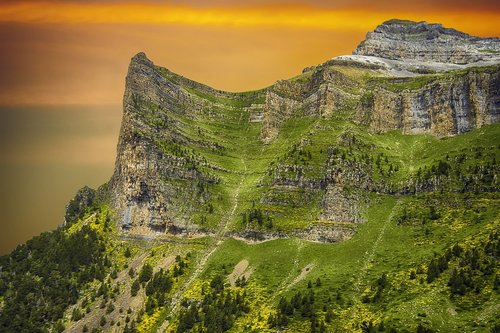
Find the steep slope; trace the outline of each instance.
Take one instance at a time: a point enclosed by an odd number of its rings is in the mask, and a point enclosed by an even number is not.
[[[203,213],[217,211],[219,217],[229,208],[230,190],[220,186],[222,179],[228,182],[237,181],[232,179],[242,168],[240,157],[232,155],[244,136],[234,140],[243,128],[241,119],[248,121],[251,98],[258,98],[259,93],[241,94],[223,93],[181,77],[153,64],[144,54],[140,53],[132,59],[127,77],[124,101],[124,113],[118,148],[115,172],[110,183],[112,202],[122,221],[122,228],[138,233],[159,232],[169,232],[173,233],[190,230],[197,227],[215,228],[215,218],[205,221]]]
[[[364,64],[352,59],[350,60],[333,60],[302,75],[307,84],[294,84],[286,81],[275,86],[268,93],[265,108],[263,137],[266,143],[275,137],[283,120],[291,117],[304,116],[326,116],[336,113],[350,110],[360,124],[367,124],[373,132],[383,132],[399,128],[406,134],[429,133],[439,136],[447,136],[463,133],[481,126],[498,122],[500,118],[500,103],[499,94],[500,90],[499,65],[476,67],[436,74],[429,74],[410,77],[392,77],[385,75],[384,71],[371,68],[363,68]]]

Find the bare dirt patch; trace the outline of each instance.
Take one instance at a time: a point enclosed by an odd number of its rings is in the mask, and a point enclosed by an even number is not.
[[[244,277],[246,281],[250,277],[253,272],[254,271],[250,268],[249,270],[249,264],[248,260],[244,259],[239,262],[235,267],[233,271],[228,277],[229,282],[231,286],[234,286],[238,278],[242,278]]]
[[[302,269],[299,275],[288,285],[286,289],[289,289],[299,282],[303,280],[312,270],[314,268],[314,264],[311,263],[302,268]]]

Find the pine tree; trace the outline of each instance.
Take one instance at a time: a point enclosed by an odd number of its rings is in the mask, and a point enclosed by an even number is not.
[[[464,295],[466,291],[466,286],[464,282],[464,278],[463,274],[455,269],[454,269],[450,277],[448,284],[450,287],[452,296],[453,295]]]
[[[432,283],[438,276],[439,274],[439,270],[436,262],[433,258],[429,264],[427,272],[427,281],[428,283]]]
[[[429,209],[429,218],[432,220],[436,220],[440,218],[440,216],[437,212],[435,206],[430,206]]]
[[[131,296],[135,297],[137,294],[140,288],[140,284],[138,279],[135,279],[131,286]]]
[[[147,263],[142,267],[140,274],[139,275],[139,282],[142,283],[148,282],[151,278],[153,273],[153,269],[151,265]]]
[[[331,323],[332,322],[333,316],[334,315],[332,309],[328,309],[326,312],[325,316],[325,320],[327,323]]]

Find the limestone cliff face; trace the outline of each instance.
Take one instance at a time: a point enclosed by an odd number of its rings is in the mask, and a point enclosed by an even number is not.
[[[336,223],[359,223],[364,221],[361,215],[361,209],[368,199],[364,194],[373,189],[373,181],[371,177],[371,171],[369,167],[358,162],[342,158],[338,153],[337,148],[330,148],[327,155],[327,159],[325,169],[326,190],[322,202],[323,211],[321,218]],[[337,146],[347,146],[346,141],[351,139],[350,133],[346,133],[338,139]]]
[[[412,59],[444,63],[465,64],[496,59],[500,59],[500,38],[482,38],[471,36],[453,29],[445,28],[440,24],[429,24],[425,22],[416,22],[401,20],[390,20],[377,27],[374,31],[367,34],[366,38],[352,54],[372,56],[390,59]]]
[[[176,120],[169,116],[169,112],[194,114],[202,108],[202,104],[185,93],[179,86],[164,78],[149,59],[141,52],[132,59],[127,75],[123,106],[123,115],[114,173],[110,182],[111,202],[117,213],[123,229],[146,234],[152,231],[160,232],[173,231],[177,227],[190,226],[187,216],[176,203],[193,199],[189,197],[198,191],[194,190],[198,182],[214,182],[217,180],[201,172],[196,168],[199,163],[193,156],[185,156],[168,153],[162,147],[162,143],[184,144],[190,139],[183,135]],[[207,198],[202,196],[196,200],[202,201]]]
[[[278,135],[281,124],[287,119],[293,117],[316,116],[330,116],[333,112],[345,109],[354,96],[349,91],[358,86],[359,84],[342,73],[331,68],[326,67],[318,70],[309,72],[310,77],[306,77],[304,81],[279,81],[274,85],[268,89],[265,100],[263,120],[262,136],[263,142],[270,142]]]
[[[385,77],[375,80],[370,80],[366,83],[354,81],[345,75],[328,67],[317,70],[312,76],[311,81],[303,83],[284,81],[279,82],[268,90],[264,108],[262,138],[264,142],[270,142],[277,136],[282,123],[287,119],[294,117],[317,116],[327,117],[340,112],[354,112],[358,121],[368,125],[373,132],[382,132],[399,129],[408,134],[428,133],[441,137],[463,133],[482,126],[500,121],[500,65],[487,67],[471,68],[457,72],[402,78],[389,78]]]
[[[374,132],[383,132],[394,129],[399,129],[408,134],[428,133],[440,136],[446,136],[464,133],[487,124],[495,123],[500,121],[500,72],[499,67],[494,67],[489,70],[472,69],[465,73],[456,75],[432,78],[417,88],[411,86],[419,79],[392,79],[381,85],[377,85],[367,94],[367,98],[360,105],[359,118],[366,121]]]

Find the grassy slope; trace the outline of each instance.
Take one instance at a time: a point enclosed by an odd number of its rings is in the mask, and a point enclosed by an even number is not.
[[[275,240],[256,244],[249,244],[231,239],[225,240],[208,261],[204,269],[182,295],[188,299],[201,297],[201,287],[219,273],[226,277],[241,260],[248,260],[252,272],[246,290],[250,304],[250,313],[239,317],[231,331],[275,332],[267,326],[268,316],[276,311],[275,307],[281,297],[290,297],[297,291],[306,292],[308,282],[312,281],[316,300],[314,309],[320,319],[324,317],[323,305],[334,310],[335,317],[327,327],[332,332],[349,332],[360,331],[359,324],[364,321],[384,322],[387,327],[394,327],[400,330],[414,331],[419,322],[442,331],[468,331],[489,332],[494,313],[498,313],[499,294],[488,288],[478,297],[473,294],[465,297],[466,301],[451,300],[447,283],[450,271],[446,271],[439,279],[430,284],[419,280],[425,280],[426,266],[435,253],[440,254],[455,243],[466,245],[485,238],[491,230],[500,228],[498,212],[499,198],[494,194],[478,195],[467,211],[482,210],[482,218],[479,222],[466,213],[455,214],[455,209],[444,203],[464,199],[464,195],[452,194],[443,194],[433,200],[444,204],[436,206],[441,218],[425,226],[417,225],[398,225],[396,218],[404,207],[417,206],[436,195],[422,195],[424,197],[376,195],[372,197],[373,204],[366,212],[367,222],[360,226],[357,234],[350,240],[336,244],[311,243],[298,239]],[[208,238],[187,242],[173,238],[174,243],[147,242],[121,239],[111,230],[102,230],[102,222],[96,223],[91,215],[67,230],[70,234],[87,222],[106,236],[110,245],[106,253],[114,258],[113,262],[118,272],[125,270],[137,257],[145,256],[144,262],[157,266],[166,257],[191,253],[186,274],[176,279],[170,295],[171,297],[189,276],[211,242]],[[370,292],[370,288],[384,272],[388,277],[389,285],[381,301],[371,304],[362,303],[362,296]],[[159,328],[163,320],[170,317],[168,311],[157,311],[150,315],[143,315],[137,327],[140,332],[148,332]],[[288,327],[293,332],[309,332],[309,322],[296,315]],[[121,323],[123,329],[125,315],[118,314],[117,310],[107,316],[109,322],[103,327],[106,332],[117,325],[109,326],[111,319]],[[83,293],[89,299],[100,284],[96,283]],[[96,312],[102,298],[98,298],[88,306]],[[419,268],[423,269],[414,280],[409,278],[410,272]],[[304,279],[298,279],[305,266],[311,267]],[[132,251],[131,259],[123,256],[124,250],[128,246]],[[71,329],[71,311],[67,311],[66,326]],[[133,279],[123,285],[120,293],[127,291]],[[174,331],[176,323],[175,315],[169,329]],[[314,284],[317,278],[321,278],[321,287]],[[91,311],[85,318],[93,319]]]
[[[304,167],[306,179],[321,180],[324,176],[328,148],[337,145],[339,136],[348,130],[370,148],[354,150],[351,154],[356,157],[366,154],[374,161],[380,153],[388,157],[389,162],[400,169],[390,176],[389,182],[396,182],[413,177],[419,168],[430,167],[448,154],[452,155],[460,152],[478,147],[487,147],[498,156],[499,150],[493,144],[497,135],[499,125],[490,126],[471,133],[448,139],[438,139],[429,135],[404,135],[396,131],[377,135],[368,133],[368,129],[353,122],[351,112],[347,110],[326,118],[303,117],[291,118],[285,121],[276,140],[264,146],[260,139],[262,123],[249,122],[252,110],[248,106],[262,103],[266,92],[258,91],[249,93],[213,95],[205,91],[203,87],[183,86],[186,92],[206,105],[203,112],[184,116],[166,111],[169,116],[177,120],[182,134],[189,138],[217,144],[224,148],[215,151],[195,144],[185,146],[194,153],[207,160],[209,164],[226,171],[222,171],[201,167],[202,171],[215,175],[220,181],[219,185],[209,185],[210,201],[194,209],[191,221],[205,227],[216,228],[225,214],[234,204],[234,197],[238,192],[238,206],[229,224],[230,228],[238,230],[246,227],[241,222],[241,215],[255,204],[273,218],[274,229],[287,230],[306,227],[319,219],[322,193],[317,191],[298,192],[288,187],[284,190],[272,185],[273,179],[270,173],[275,166],[300,164]],[[380,78],[380,74],[371,70],[339,65],[329,67],[362,85],[371,84],[371,77]],[[304,149],[311,153],[311,158],[301,162],[302,157],[290,152],[305,139],[309,140]],[[261,204],[263,197],[271,197],[279,201],[293,201],[293,205]],[[311,78],[312,70],[291,80],[305,85]],[[163,76],[174,81],[180,80],[167,71]],[[437,80],[444,75],[431,75],[428,80]],[[188,201],[179,205],[198,206],[195,202]],[[214,206],[214,213],[208,213],[208,205]],[[378,180],[381,176],[376,173],[372,176]],[[302,200],[305,194],[310,198],[306,201]],[[362,90],[356,89],[355,94],[361,94]],[[407,81],[419,81],[418,77]],[[383,165],[386,172],[389,165]]]
[[[407,197],[380,196],[373,199],[375,204],[367,211],[368,222],[360,227],[358,233],[350,240],[337,244],[322,244],[305,242],[298,239],[278,240],[251,245],[234,240],[227,240],[209,261],[205,273],[201,277],[200,283],[217,273],[230,273],[235,265],[242,260],[248,260],[253,271],[248,289],[257,291],[257,295],[251,295],[253,302],[252,313],[241,319],[234,332],[249,326],[258,331],[262,331],[262,324],[281,296],[290,296],[297,291],[307,291],[307,282],[321,278],[321,287],[313,287],[317,297],[317,309],[319,316],[323,315],[322,304],[335,308],[336,318],[328,328],[340,331],[356,331],[363,320],[371,320],[375,323],[383,322],[399,329],[414,330],[418,323],[425,323],[442,331],[470,330],[477,325],[479,331],[488,331],[480,326],[491,327],[491,312],[498,312],[499,293],[486,291],[488,300],[475,308],[461,310],[457,303],[450,300],[449,289],[446,285],[449,271],[432,284],[420,283],[420,278],[425,279],[425,271],[414,280],[409,279],[410,270],[425,266],[436,253],[443,253],[445,249],[458,242],[463,243],[475,238],[485,238],[491,228],[499,228],[498,212],[490,206],[489,216],[483,222],[452,229],[452,223],[444,218],[433,223],[429,234],[424,234],[422,227],[402,226],[397,224],[391,213],[410,203],[414,199]],[[383,302],[376,304],[363,304],[360,298],[383,273],[387,274],[391,287]],[[291,284],[304,267],[311,264],[312,268],[304,279],[295,284]],[[488,205],[498,205],[499,200],[486,197]],[[342,293],[342,302],[335,301],[337,293]],[[297,318],[295,330],[299,329],[301,319]],[[444,216],[450,208],[443,207],[442,211]],[[257,323],[254,318],[262,318]]]
[[[308,282],[321,278],[321,286],[312,286],[316,296],[314,309],[320,319],[324,317],[323,305],[334,310],[334,320],[326,327],[333,332],[359,331],[363,320],[403,330],[414,331],[419,322],[440,331],[488,331],[500,302],[498,293],[486,288],[478,296],[469,294],[461,300],[450,300],[447,281],[451,273],[448,269],[434,283],[419,282],[426,277],[426,266],[436,253],[440,254],[457,242],[469,246],[492,230],[500,227],[498,208],[500,199],[496,193],[460,194],[448,193],[416,196],[395,196],[371,194],[371,204],[364,212],[367,222],[359,226],[357,234],[350,240],[336,244],[319,244],[292,238],[251,244],[225,238],[218,247],[214,238],[204,238],[188,241],[173,237],[159,242],[123,239],[113,231],[106,231],[93,221],[83,219],[68,230],[69,234],[86,222],[105,234],[109,245],[105,254],[113,259],[113,269],[123,273],[139,257],[144,256],[144,261],[155,265],[167,257],[191,253],[185,274],[177,277],[168,297],[173,297],[182,286],[188,288],[180,296],[199,300],[201,289],[216,274],[228,275],[236,264],[244,259],[248,260],[252,272],[246,290],[250,304],[250,313],[237,318],[232,331],[275,332],[267,324],[268,316],[276,312],[276,306],[282,296],[290,298],[296,291],[306,292]],[[491,125],[456,137],[441,139],[426,135],[404,135],[396,131],[383,134],[373,134],[351,121],[349,113],[333,115],[329,118],[291,118],[284,123],[278,138],[268,145],[263,145],[259,138],[263,124],[249,122],[251,103],[263,103],[263,92],[239,94],[236,100],[221,96],[215,97],[193,87],[186,87],[185,91],[207,102],[207,109],[193,117],[166,112],[178,122],[178,129],[184,136],[218,144],[223,149],[215,150],[192,143],[185,147],[221,170],[200,166],[202,171],[217,176],[221,183],[207,187],[214,212],[208,214],[208,204],[193,207],[192,220],[197,224],[204,216],[203,226],[214,228],[224,225],[233,230],[242,229],[240,214],[256,204],[274,217],[274,229],[288,230],[305,227],[319,219],[321,193],[313,192],[310,199],[295,206],[259,203],[263,195],[300,199],[303,193],[282,192],[273,185],[269,171],[279,164],[299,164],[305,167],[307,178],[316,179],[323,177],[328,148],[335,145],[347,152],[347,148],[339,144],[339,138],[346,132],[354,135],[362,144],[347,157],[359,159],[363,153],[375,160],[381,153],[400,169],[389,177],[388,181],[397,182],[413,178],[419,168],[430,167],[449,155],[464,154],[468,156],[467,165],[482,165],[484,155],[476,157],[479,148],[499,159],[500,150],[497,143],[500,125]],[[425,225],[398,225],[397,218],[405,206],[417,212],[427,212],[426,202],[434,202],[441,217]],[[171,331],[175,330],[176,318],[168,306],[143,317],[138,325],[139,331],[156,331],[169,318]],[[388,275],[389,287],[377,303],[362,303],[364,295],[373,296],[373,284],[384,273]],[[368,81],[373,73],[340,65],[337,70],[356,80]],[[103,330],[121,330],[125,325],[125,315],[112,312]],[[309,332],[309,321],[296,315],[287,327],[294,332]],[[305,162],[293,151],[305,138],[310,141],[303,148],[312,154]],[[81,295],[91,297],[100,285],[96,280]],[[191,284],[185,284],[198,265],[206,261]],[[294,81],[307,82],[312,73],[308,72]],[[132,278],[121,286],[120,293],[130,289]],[[421,267],[416,279],[409,279],[410,271]],[[69,308],[64,322],[71,328],[71,313]],[[123,252],[128,246],[132,251],[132,258],[124,257]],[[91,303],[97,312],[101,297]],[[109,326],[111,317],[122,326]],[[304,267],[309,266],[309,271],[301,275]],[[494,273],[500,273],[497,262]],[[374,178],[383,177],[374,172]],[[455,208],[450,202],[459,202]]]
[[[308,281],[320,277],[323,282],[318,290],[319,304],[326,303],[329,297],[335,298],[337,293],[342,293],[340,304],[333,304],[337,317],[330,327],[348,331],[358,328],[361,320],[372,320],[376,323],[385,322],[412,330],[421,322],[442,330],[455,330],[462,326],[473,327],[472,318],[482,309],[459,312],[450,300],[445,278],[432,285],[420,284],[406,278],[411,269],[426,265],[435,253],[441,253],[453,243],[481,233],[485,226],[498,226],[498,212],[494,209],[488,219],[480,224],[452,229],[448,223],[455,226],[460,223],[447,220],[442,225],[436,224],[425,228],[416,226],[399,226],[390,216],[392,209],[400,210],[403,206],[412,202],[412,197],[373,196],[370,208],[365,212],[368,222],[361,226],[353,239],[339,244],[314,244],[295,239],[273,241],[252,245],[233,240],[226,240],[209,259],[203,274],[190,286],[187,295],[199,295],[199,287],[217,272],[227,275],[240,260],[247,259],[254,271],[248,289],[255,291],[251,297],[254,306],[251,313],[238,321],[234,330],[251,329],[264,330],[267,315],[273,312],[280,295],[290,296],[297,290],[304,290]],[[259,139],[262,123],[249,123],[250,111],[243,107],[251,104],[252,100],[234,102],[228,99],[214,97],[189,89],[190,93],[215,103],[218,116],[198,116],[196,126],[202,128],[205,136],[225,147],[223,154],[196,148],[197,152],[216,165],[224,167],[228,172],[216,172],[223,184],[211,188],[212,197],[223,198],[214,204],[216,212],[226,212],[238,201],[236,212],[229,223],[231,229],[243,228],[238,215],[261,201],[262,194],[277,190],[270,185],[269,169],[277,163],[295,164],[298,157],[288,153],[306,137],[312,142],[306,147],[313,157],[305,164],[308,177],[315,178],[323,175],[327,149],[338,141],[339,136],[348,131],[371,148],[353,152],[354,157],[365,153],[374,159],[380,154],[388,157],[390,162],[400,169],[391,176],[391,181],[397,182],[413,177],[419,168],[430,167],[447,156],[462,153],[472,157],[477,148],[487,149],[499,159],[499,149],[494,145],[500,125],[492,125],[457,137],[440,139],[427,135],[404,135],[397,131],[381,134],[371,134],[364,128],[350,121],[348,115],[338,115],[327,119],[293,118],[285,121],[277,139],[268,145],[262,145]],[[296,207],[265,204],[259,206],[274,217],[274,228],[285,230],[304,227],[317,220],[319,215],[320,194]],[[388,273],[391,284],[402,287],[386,296],[386,306],[361,303],[361,299],[373,282],[384,273]],[[372,75],[362,70],[339,67],[340,71],[356,80],[369,80]],[[305,279],[294,283],[302,268],[309,264],[314,266]],[[222,213],[216,214],[208,219],[214,225],[224,217]],[[300,330],[302,320],[298,317],[292,329]],[[186,126],[186,134],[195,137],[198,133]],[[498,295],[483,306],[488,307],[498,301]],[[290,198],[291,191],[275,194]],[[486,201],[497,203],[498,198],[494,195]],[[308,78],[299,77],[294,80],[307,82]],[[188,124],[193,122],[187,119],[178,119]],[[237,188],[239,197],[234,197]]]

